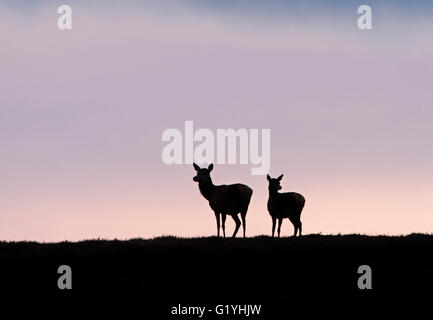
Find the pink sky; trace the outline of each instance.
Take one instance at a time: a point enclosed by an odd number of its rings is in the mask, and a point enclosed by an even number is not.
[[[190,236],[215,235],[215,217],[192,179],[194,171],[191,165],[165,166],[161,159],[163,131],[169,127],[183,130],[184,120],[193,120],[196,128],[271,128],[271,176],[283,174],[283,191],[300,191],[307,200],[302,219],[305,233],[334,233],[403,234],[414,232],[433,232],[433,155],[432,142],[433,25],[421,21],[407,28],[390,18],[381,27],[366,34],[337,22],[292,20],[286,23],[248,20],[237,23],[210,12],[199,14],[193,10],[113,11],[91,8],[74,10],[73,31],[59,32],[51,7],[42,7],[27,15],[14,10],[0,10],[0,88],[0,147],[0,240],[54,241],[93,238],[126,238],[165,235]],[[253,188],[254,192],[247,218],[247,235],[270,234],[271,222],[266,209],[267,183],[265,176],[250,176],[250,165],[217,165],[212,174],[215,184],[242,182]],[[292,225],[286,220],[283,225],[283,235],[293,234]],[[227,221],[228,234],[234,229],[230,217]]]

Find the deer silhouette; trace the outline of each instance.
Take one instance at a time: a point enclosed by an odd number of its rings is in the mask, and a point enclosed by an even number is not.
[[[220,214],[222,218],[222,228],[224,238],[225,236],[225,227],[226,215],[231,215],[236,225],[232,238],[235,237],[241,224],[238,216],[239,212],[241,214],[243,229],[243,235],[245,238],[246,226],[246,216],[253,190],[247,186],[242,184],[220,185],[214,185],[210,176],[210,173],[213,169],[213,164],[211,164],[206,168],[201,168],[194,163],[193,166],[197,173],[197,174],[193,179],[193,181],[198,182],[199,189],[204,198],[209,201],[209,204],[215,215],[217,223],[217,236],[220,237]]]
[[[294,226],[294,237],[296,237],[299,228],[299,236],[302,236],[302,224],[300,219],[301,213],[305,204],[305,198],[301,194],[293,192],[283,193],[277,192],[282,189],[280,182],[283,177],[283,173],[277,178],[272,178],[267,174],[267,179],[269,182],[269,196],[267,206],[269,213],[272,218],[272,238],[274,236],[276,220],[278,219],[278,237],[280,237],[280,232],[283,218],[288,218]]]

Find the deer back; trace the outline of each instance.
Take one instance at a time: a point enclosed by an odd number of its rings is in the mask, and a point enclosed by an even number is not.
[[[290,217],[288,218],[299,216],[305,203],[305,199],[301,194],[293,192],[289,192],[287,193],[278,193],[269,195],[268,204],[267,203],[269,213],[271,216],[279,218]]]
[[[219,212],[229,214],[236,214],[248,208],[249,203],[252,193],[252,189],[245,185],[241,184],[232,184],[230,185],[224,185],[216,186],[214,191],[211,196],[209,200],[210,205],[213,210]]]

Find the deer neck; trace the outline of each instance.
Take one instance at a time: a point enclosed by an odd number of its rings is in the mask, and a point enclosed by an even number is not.
[[[274,196],[278,195],[278,191],[276,190],[274,190],[270,188],[268,188],[269,192],[269,196]]]
[[[215,189],[215,185],[212,182],[212,180],[207,181],[209,182],[205,182],[199,183],[199,189],[202,195],[208,200],[210,200],[210,198]]]

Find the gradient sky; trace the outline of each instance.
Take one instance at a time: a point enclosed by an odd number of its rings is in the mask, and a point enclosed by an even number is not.
[[[401,234],[433,231],[433,40],[433,2],[427,1],[371,1],[239,1],[133,1],[70,1],[73,12],[73,31],[57,30],[57,7],[65,1],[30,1],[2,1],[0,10],[0,240],[28,240],[49,241],[112,238],[152,237],[162,235],[192,236],[216,234],[215,217],[192,179],[195,173],[191,165],[165,165],[161,159],[163,130],[170,128],[183,130],[184,120],[193,120],[196,128],[271,128],[271,176],[283,174],[283,191],[298,191],[307,198],[303,216],[304,233],[338,233]],[[267,185],[266,176],[250,176],[251,165],[216,165],[212,175],[215,184],[242,182],[253,188],[254,192],[247,218],[247,235],[270,234],[271,220],[266,210]],[[356,8],[365,2],[373,7],[373,31],[358,31]],[[292,225],[286,220],[283,225],[283,235],[293,234]],[[235,223],[228,217],[226,229],[230,235]]]

